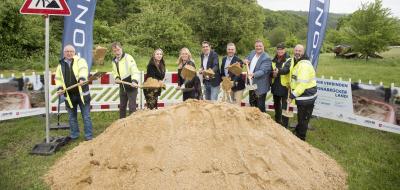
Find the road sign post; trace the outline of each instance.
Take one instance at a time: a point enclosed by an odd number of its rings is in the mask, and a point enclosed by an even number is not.
[[[45,89],[46,121],[46,138],[45,143],[35,145],[31,153],[33,154],[48,155],[52,154],[57,150],[60,145],[65,145],[65,141],[60,144],[59,139],[52,139],[56,142],[50,142],[50,136],[49,132],[50,128],[49,113],[49,34],[49,29],[50,25],[49,19],[50,15],[65,16],[69,16],[71,13],[69,8],[65,0],[40,0],[36,1],[36,3],[31,0],[26,0],[20,10],[20,14],[27,14],[44,15],[45,21],[45,81]]]

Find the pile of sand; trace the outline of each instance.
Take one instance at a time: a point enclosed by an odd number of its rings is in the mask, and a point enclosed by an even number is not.
[[[204,189],[249,189],[253,190],[262,189],[347,189],[346,180],[347,175],[335,161],[319,150],[298,139],[287,130],[277,124],[267,115],[260,112],[254,108],[244,108],[226,103],[213,103],[191,100],[186,102],[159,110],[139,111],[127,118],[116,121],[103,133],[91,141],[84,142],[68,152],[53,166],[45,177],[46,182],[54,189]]]

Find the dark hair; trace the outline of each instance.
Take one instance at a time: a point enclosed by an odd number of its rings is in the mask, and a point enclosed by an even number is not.
[[[122,48],[122,46],[120,42],[113,42],[111,45],[112,49],[113,48],[119,47]]]
[[[165,73],[165,67],[164,54],[162,57],[159,64],[159,67],[157,67],[155,59],[155,52],[157,51],[161,51],[163,54],[163,50],[159,48],[155,50],[149,61],[149,65],[152,64],[162,73]]]
[[[211,48],[211,44],[207,41],[204,41],[200,44],[202,45],[206,44],[210,46]]]

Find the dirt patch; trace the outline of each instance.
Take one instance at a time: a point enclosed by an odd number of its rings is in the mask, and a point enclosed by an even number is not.
[[[346,181],[347,175],[344,171],[335,161],[319,150],[300,140],[289,131],[278,125],[267,115],[254,108],[244,108],[226,103],[213,103],[202,101],[191,100],[186,102],[159,110],[139,111],[127,118],[116,121],[100,135],[91,141],[83,142],[78,146],[66,153],[50,170],[45,177],[45,181],[54,189],[197,189],[308,189],[347,189]]]

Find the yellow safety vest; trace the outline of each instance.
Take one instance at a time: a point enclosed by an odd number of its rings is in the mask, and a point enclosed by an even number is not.
[[[314,68],[309,60],[301,60],[294,66],[292,71],[290,87],[293,95],[296,96],[296,100],[306,100],[311,99],[316,97],[316,94],[309,96],[302,96],[305,90],[316,86],[316,76]]]
[[[292,70],[293,68],[294,63],[294,59],[291,59],[291,65],[289,71],[289,73],[285,75],[280,75],[280,79],[281,83],[282,86],[289,87],[290,83],[290,79]],[[274,62],[272,62],[272,69],[275,70],[276,68],[276,63]],[[284,67],[286,63],[285,61],[284,63],[283,63],[281,68],[285,68]],[[276,82],[275,81],[274,77],[272,80],[272,83]]]
[[[116,65],[114,61],[112,61],[113,71],[112,73],[114,77],[114,79],[120,78],[122,80],[130,76],[131,76],[131,79],[134,80],[139,81],[140,76],[140,72],[137,67],[136,63],[132,56],[126,53],[125,52],[124,57],[122,57],[118,62],[118,71]]]
[[[77,82],[79,82],[79,79],[83,79],[87,81],[89,72],[88,71],[88,66],[86,61],[78,56],[74,56],[73,59],[73,64],[72,69],[74,73]],[[61,88],[65,90],[67,88],[64,81],[64,77],[62,71],[61,65],[60,63],[57,67],[55,75],[55,81],[56,87],[57,89]],[[89,89],[88,91],[83,93],[82,87],[78,86],[79,93],[83,104],[85,103],[83,96],[89,95]],[[73,107],[68,91],[64,94],[66,94],[66,99],[71,109]]]

